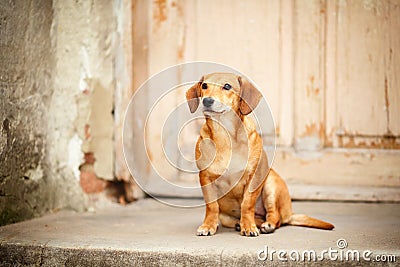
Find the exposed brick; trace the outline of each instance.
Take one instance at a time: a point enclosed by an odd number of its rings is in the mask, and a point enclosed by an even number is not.
[[[103,180],[98,178],[94,172],[86,170],[81,169],[80,176],[80,184],[84,192],[89,194],[92,193],[98,193],[103,191],[107,183]]]

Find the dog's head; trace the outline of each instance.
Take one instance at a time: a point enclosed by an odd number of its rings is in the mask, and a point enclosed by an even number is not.
[[[190,110],[193,114],[197,110],[201,102],[204,114],[210,116],[221,114],[231,110],[238,114],[247,115],[252,112],[259,102],[262,95],[254,86],[243,77],[230,73],[213,73],[204,76],[193,86],[186,92],[186,96]]]

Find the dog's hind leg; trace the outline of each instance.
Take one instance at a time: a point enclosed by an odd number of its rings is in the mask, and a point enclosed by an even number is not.
[[[272,192],[268,192],[271,194],[267,194],[264,189],[263,194],[263,198],[265,207],[267,211],[266,220],[265,222],[261,224],[260,229],[261,233],[270,233],[274,232],[276,228],[279,228],[280,224],[280,216],[278,208],[276,204],[276,200],[274,195]]]
[[[266,182],[264,186],[262,194],[262,198],[264,206],[267,211],[266,220],[261,226],[261,233],[271,233],[273,232],[282,225],[288,223],[291,217],[292,213],[291,201],[289,193],[286,185],[277,173],[272,169],[271,169]]]

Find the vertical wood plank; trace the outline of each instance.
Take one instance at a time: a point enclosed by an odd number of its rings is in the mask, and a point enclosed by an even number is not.
[[[197,24],[198,20],[197,15],[197,11],[198,1],[194,0],[187,1],[182,1],[182,8],[184,24],[183,51],[182,56],[184,61],[204,60],[197,57],[197,39],[198,34],[197,29]]]
[[[148,56],[149,52],[149,22],[150,24],[149,10],[150,6],[148,1],[133,0],[132,5],[132,59],[134,62],[133,67],[133,79],[132,83],[133,89],[135,92],[139,87],[149,76],[149,60]]]
[[[184,94],[183,90],[177,90],[169,91],[175,88],[168,88],[166,84],[153,84],[150,80],[149,87],[149,101],[147,104],[150,109],[146,122],[146,145],[148,156],[152,164],[148,169],[149,173],[149,187],[158,192],[157,183],[159,176],[171,182],[175,182],[180,178],[177,169],[169,162],[176,163],[180,155],[177,146],[177,140],[170,139],[178,134],[176,127],[164,127],[164,124]],[[182,61],[184,53],[185,29],[183,13],[183,5],[181,1],[163,0],[151,1],[149,31],[149,45],[148,64],[150,76],[156,74],[166,68],[177,64]],[[180,82],[179,72],[167,77],[169,85],[178,85]],[[176,126],[178,122],[178,118],[174,118]]]
[[[119,71],[116,73],[118,82],[117,82],[114,94],[114,106],[115,104],[114,112],[115,134],[114,140],[115,146],[115,175],[119,180],[128,181],[130,180],[130,176],[129,171],[126,165],[123,153],[123,147],[122,136],[125,112],[133,93],[132,82],[133,78],[132,59],[133,55],[132,42],[132,13],[131,1],[122,1],[119,12],[123,14],[119,19],[120,27],[118,27],[120,40],[120,44],[116,58],[116,67]]]
[[[132,3],[132,58],[133,62],[132,69],[132,91],[136,93],[140,86],[148,77],[148,51],[149,15],[149,2],[147,1],[134,0]],[[142,136],[143,127],[143,123],[146,119],[147,102],[135,102],[135,109],[130,109],[131,113],[126,113],[125,123],[124,142],[125,156],[128,164],[134,163],[140,166],[146,167],[147,163],[147,156],[142,149],[138,149],[142,146],[143,140],[138,137]],[[132,178],[145,180],[147,177],[134,177]]]
[[[386,51],[385,46],[385,20],[382,13],[385,5],[385,1],[340,1],[338,5],[337,52],[337,106],[336,110],[337,114],[337,123],[339,127],[337,134],[344,135],[355,135],[359,134],[368,135],[384,135],[387,130],[387,125],[385,105],[385,65],[384,60]]]
[[[400,96],[399,83],[396,73],[399,73],[398,61],[400,61],[398,53],[393,53],[399,45],[398,31],[399,27],[399,4],[395,1],[328,1],[327,24],[327,51],[326,64],[327,82],[326,109],[327,127],[327,146],[340,147],[355,147],[392,148],[396,147],[394,136],[399,132],[393,129],[399,129],[400,121],[399,115],[400,111],[399,102]]]
[[[324,53],[325,49],[324,45],[325,23],[325,5],[324,1],[315,0],[311,1],[295,1],[294,8],[294,52],[295,56],[294,61],[294,96],[295,144],[296,150],[317,150],[322,148],[324,144],[325,125],[324,112],[324,88],[325,74],[324,63],[325,57]]]
[[[280,92],[279,88],[280,66],[279,40],[280,36],[280,1],[266,1],[260,0],[252,2],[251,4],[240,1],[230,1],[226,0],[217,2],[206,0],[197,2],[196,19],[196,46],[195,58],[186,57],[187,60],[204,60],[228,65],[236,69],[250,77],[256,84],[263,93],[270,105],[275,118],[280,118]]]
[[[326,55],[325,60],[326,72],[325,91],[326,89],[325,98],[325,126],[325,146],[330,147],[338,147],[338,144],[336,136],[336,131],[338,130],[337,107],[337,93],[338,89],[337,76],[337,49],[338,41],[337,36],[338,12],[338,0],[328,0],[326,8]]]
[[[388,109],[388,128],[390,133],[394,135],[400,136],[400,33],[400,2],[395,0],[391,1],[387,1],[386,5],[388,6],[387,11],[388,34],[386,35],[388,38],[388,48],[386,48],[387,58],[386,68],[387,70],[387,92],[386,97],[387,101],[386,105]]]
[[[148,54],[149,66],[149,74],[153,75],[166,68],[178,63],[182,60],[182,50],[184,46],[184,36],[185,30],[182,9],[182,4],[180,0],[157,0],[151,2],[149,31],[149,51],[152,52]]]
[[[279,43],[279,51],[280,55],[279,59],[280,63],[279,87],[276,89],[280,92],[279,102],[280,106],[279,113],[279,117],[275,117],[277,121],[276,126],[276,130],[279,137],[279,144],[287,147],[292,146],[294,134],[294,99],[293,76],[293,62],[294,58],[293,47],[293,0],[285,0],[280,2],[280,17],[279,34],[280,38]]]

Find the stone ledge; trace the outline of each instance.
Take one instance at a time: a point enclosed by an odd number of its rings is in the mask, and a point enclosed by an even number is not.
[[[111,206],[92,213],[76,213],[64,211],[29,221],[6,226],[0,228],[0,266],[7,266],[166,266],[266,266],[280,263],[279,259],[259,261],[256,253],[266,247],[270,250],[298,251],[314,250],[318,253],[329,248],[337,249],[336,241],[343,237],[348,243],[347,249],[363,251],[369,249],[375,254],[394,255],[400,260],[400,239],[398,232],[400,225],[400,206],[395,204],[328,203],[320,202],[294,202],[294,210],[299,213],[303,213],[332,222],[337,227],[332,231],[327,231],[290,226],[280,228],[273,234],[252,238],[242,237],[232,229],[220,228],[214,237],[197,237],[194,233],[204,214],[203,208],[184,209],[170,207],[149,199],[146,199],[125,207],[119,206]],[[285,265],[289,266],[303,264],[314,266],[331,266],[342,265],[344,261],[325,261],[305,262],[288,261]],[[376,265],[376,262],[345,261],[347,266]],[[383,267],[397,264],[382,263]]]

